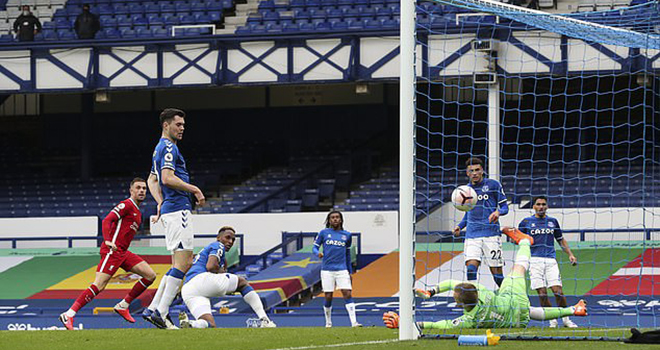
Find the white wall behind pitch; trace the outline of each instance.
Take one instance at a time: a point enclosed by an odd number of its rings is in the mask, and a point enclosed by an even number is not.
[[[98,217],[46,217],[42,218],[0,218],[0,238],[17,237],[65,237],[96,236],[98,233]],[[67,240],[61,241],[26,241],[18,242],[18,248],[36,248],[67,247]],[[74,242],[74,247],[96,247],[96,241],[92,240],[79,240]],[[0,242],[0,248],[11,248],[11,242]]]
[[[308,213],[297,213],[219,214],[193,215],[194,234],[207,234],[216,233],[220,227],[227,225],[232,226],[240,233],[244,234],[245,254],[250,255],[259,254],[281,243],[281,232],[285,231],[294,232],[317,232],[324,228],[324,223],[327,212],[312,212]],[[388,253],[398,248],[398,213],[394,211],[379,211],[377,212],[344,212],[344,228],[351,232],[360,232],[362,236],[362,253],[369,254],[383,254]],[[151,226],[152,235],[161,235],[165,234],[161,221]],[[202,246],[201,241],[195,242],[195,246]],[[154,244],[162,245],[161,242],[154,241]]]

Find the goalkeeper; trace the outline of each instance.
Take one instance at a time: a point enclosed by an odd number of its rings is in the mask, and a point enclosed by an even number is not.
[[[555,319],[566,316],[587,316],[586,303],[581,299],[575,306],[562,308],[548,307],[531,307],[527,294],[525,274],[529,267],[530,255],[530,247],[533,242],[533,238],[513,228],[504,228],[503,232],[520,246],[512,272],[505,279],[497,292],[493,292],[476,283],[465,283],[454,280],[446,280],[429,290],[416,289],[416,295],[426,300],[436,294],[453,290],[453,296],[458,306],[464,308],[464,314],[456,319],[433,322],[418,322],[417,326],[422,329],[484,328],[495,328],[526,327],[530,319],[537,320],[546,320]],[[383,315],[383,320],[388,328],[398,328],[399,316],[393,312],[388,312]]]

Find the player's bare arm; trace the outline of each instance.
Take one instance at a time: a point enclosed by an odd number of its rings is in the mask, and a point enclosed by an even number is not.
[[[458,226],[456,226],[453,231],[454,236],[458,237],[459,235],[460,237],[461,228]]]
[[[160,217],[160,210],[163,200],[162,190],[161,190],[156,174],[150,174],[147,180],[147,185],[152,196],[155,200],[157,204],[157,209],[156,216],[152,220],[152,224],[158,221]]]
[[[494,223],[498,221],[500,216],[500,214],[499,210],[495,210],[494,212],[490,214],[489,218],[489,222],[491,223]]]
[[[220,266],[219,260],[217,256],[213,255],[210,255],[207,262],[206,267],[207,271],[211,273],[220,273],[222,272]]]
[[[205,198],[201,190],[196,186],[185,182],[175,175],[174,170],[170,169],[162,169],[162,183],[166,186],[173,189],[187,192],[191,193],[195,196],[197,201],[196,204],[201,206],[205,204]]]
[[[565,238],[562,241],[561,239],[560,245],[563,251],[568,255],[570,263],[574,266],[577,265],[577,259],[572,252]]]

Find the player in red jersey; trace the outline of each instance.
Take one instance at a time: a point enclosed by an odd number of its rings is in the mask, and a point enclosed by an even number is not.
[[[120,315],[127,321],[131,323],[135,322],[128,309],[130,303],[150,286],[157,276],[150,265],[137,255],[127,250],[142,221],[142,216],[138,206],[145,199],[147,188],[146,181],[141,178],[134,178],[130,185],[130,197],[116,205],[105,218],[102,223],[102,228],[104,241],[100,249],[101,260],[98,265],[95,280],[87,289],[80,294],[69,310],[60,315],[59,319],[67,329],[73,330],[73,320],[78,310],[91,301],[104,289],[110,279],[120,267],[125,270],[142,276],[122,301],[115,305],[114,311]]]

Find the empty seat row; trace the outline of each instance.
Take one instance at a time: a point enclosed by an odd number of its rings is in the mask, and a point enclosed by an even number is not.
[[[257,34],[268,33],[291,32],[316,31],[337,31],[360,30],[392,30],[399,27],[399,20],[390,19],[381,21],[375,20],[366,20],[344,21],[328,22],[324,21],[316,23],[311,22],[299,23],[271,24],[251,24],[246,26],[238,27],[235,34]]]

